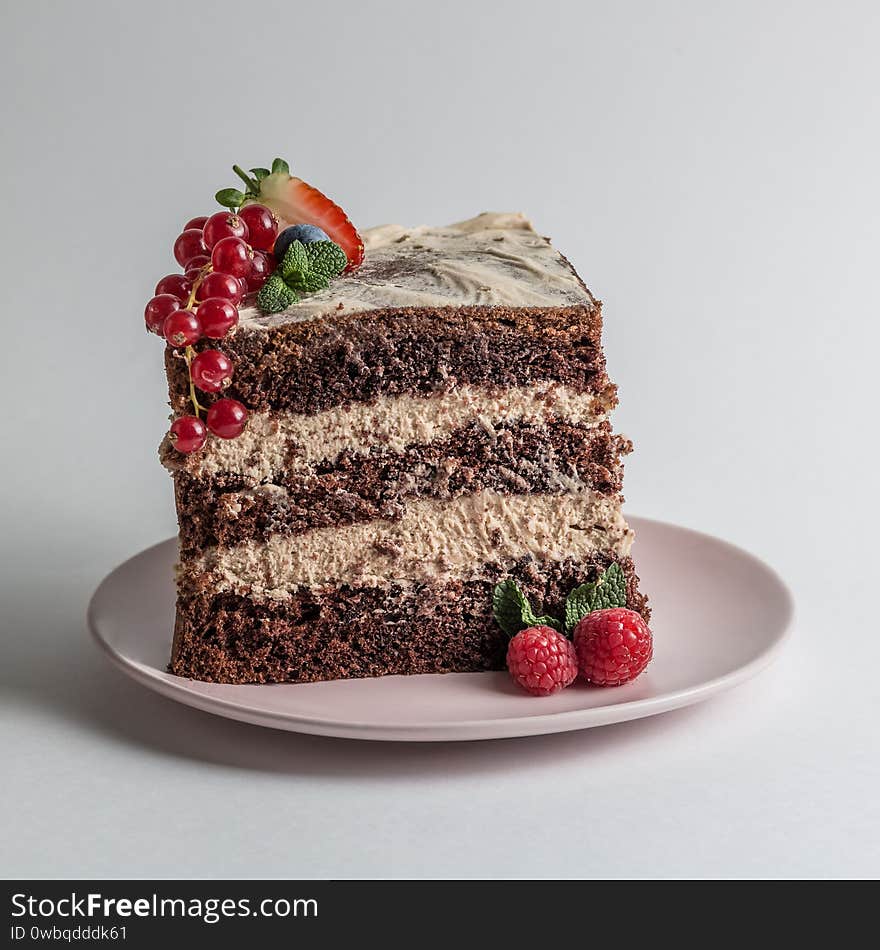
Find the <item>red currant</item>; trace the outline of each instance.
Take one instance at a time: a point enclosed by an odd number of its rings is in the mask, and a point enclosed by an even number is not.
[[[175,347],[180,347],[194,344],[202,337],[202,328],[199,320],[193,312],[188,310],[178,310],[168,315],[163,325],[163,333],[168,343]]]
[[[249,232],[248,242],[254,249],[269,251],[273,249],[279,226],[279,220],[275,213],[265,206],[257,204],[243,206],[238,215],[245,223]]]
[[[196,294],[196,300],[201,302],[211,297],[219,297],[229,300],[233,305],[237,305],[243,297],[243,290],[238,278],[225,273],[212,272],[205,277],[197,289]]]
[[[256,250],[254,256],[250,273],[246,276],[247,288],[249,292],[255,292],[260,289],[274,269],[274,264],[269,255],[262,251]]]
[[[239,318],[237,309],[230,300],[218,297],[211,297],[201,302],[198,307],[198,317],[202,326],[203,334],[207,337],[217,339],[224,337],[229,330],[237,324]]]
[[[190,229],[183,232],[176,240],[174,246],[174,257],[180,265],[186,268],[192,258],[205,254],[207,248],[204,243],[201,230],[195,229]]]
[[[213,403],[208,411],[206,420],[208,429],[214,434],[225,439],[233,439],[242,433],[247,420],[247,410],[243,404],[233,399],[223,398]]]
[[[199,216],[191,219],[185,224],[184,230],[194,229],[203,230],[204,226],[208,219],[208,216]]]
[[[195,385],[203,391],[211,393],[220,391],[228,385],[233,374],[233,365],[225,354],[217,350],[208,349],[201,352],[193,359],[190,368],[191,377]]]
[[[197,255],[191,259],[186,266],[185,274],[188,276],[191,271],[198,271],[210,263],[210,257],[204,253],[200,255]]]
[[[248,237],[248,228],[240,216],[230,211],[222,211],[209,216],[203,228],[203,239],[207,248],[211,249],[221,240],[228,237],[238,238],[246,241]]]
[[[182,300],[170,294],[161,294],[152,298],[145,307],[145,321],[148,330],[159,335],[163,335],[163,328],[166,317],[181,308]]]
[[[176,297],[182,301],[187,301],[192,287],[192,282],[182,274],[171,274],[161,279],[156,286],[155,291],[155,295],[170,294]]]
[[[244,277],[250,272],[254,256],[254,252],[244,241],[236,237],[226,237],[217,242],[213,247],[211,260],[214,270],[232,275],[236,277]]]
[[[200,450],[205,443],[207,436],[206,425],[195,416],[187,415],[179,417],[173,421],[170,427],[169,438],[175,449],[186,454]]]

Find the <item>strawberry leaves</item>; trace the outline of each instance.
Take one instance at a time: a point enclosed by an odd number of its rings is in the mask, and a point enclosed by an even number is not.
[[[220,205],[229,209],[235,212],[242,205],[246,197],[240,190],[233,188],[226,188],[218,191],[215,195],[215,199]]]
[[[224,188],[215,193],[215,200],[222,206],[237,211],[247,200],[258,200],[260,196],[260,183],[272,173],[280,172],[289,175],[289,165],[285,160],[277,158],[273,161],[271,170],[262,167],[252,168],[247,173],[239,165],[233,165],[233,171],[246,186],[244,192],[237,188]]]

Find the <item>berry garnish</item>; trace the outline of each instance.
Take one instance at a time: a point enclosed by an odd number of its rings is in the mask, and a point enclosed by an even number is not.
[[[173,253],[176,260],[182,267],[186,268],[194,257],[205,254],[207,250],[203,240],[202,231],[198,229],[187,229],[175,241]]]
[[[251,270],[254,252],[244,241],[236,237],[225,237],[215,244],[212,251],[211,262],[212,266],[215,271],[232,275],[236,277],[245,277]]]
[[[574,629],[574,645],[577,655],[580,672],[587,681],[599,686],[617,686],[631,681],[643,672],[652,658],[652,635],[642,616],[632,610],[617,607],[592,611],[578,622]]]
[[[273,249],[278,231],[279,223],[278,218],[274,211],[260,204],[251,204],[244,207],[237,213],[248,229],[248,236],[247,240],[251,247],[257,250],[269,251]]]
[[[194,283],[200,272],[209,264],[211,260],[209,256],[205,254],[200,254],[190,259],[185,269],[185,276]]]
[[[207,436],[207,430],[205,424],[195,416],[187,415],[176,418],[170,425],[169,438],[172,444],[178,451],[187,454],[201,449],[205,443]]]
[[[207,220],[203,229],[203,239],[207,248],[212,249],[217,243],[225,238],[231,237],[248,240],[248,228],[243,219],[237,214],[227,211],[222,211],[211,215]]]
[[[349,271],[362,262],[364,254],[363,240],[343,210],[320,191],[299,178],[290,175],[288,164],[283,159],[275,159],[270,173],[265,169],[253,169],[250,176],[237,166],[232,169],[246,184],[246,191],[242,192],[235,189],[224,189],[216,194],[218,202],[228,207],[238,207],[256,203],[266,206],[276,213],[283,225],[312,224],[322,229],[328,238],[340,246],[346,254]]]
[[[192,281],[187,278],[182,274],[171,274],[161,279],[156,286],[154,293],[157,295],[170,294],[176,297],[182,301],[186,301],[190,294],[192,287]]]
[[[211,297],[199,303],[197,312],[204,336],[215,339],[223,338],[229,330],[239,322],[238,310],[230,300],[219,297]]]
[[[145,322],[148,330],[159,335],[163,335],[164,322],[167,316],[181,308],[183,302],[179,298],[169,294],[160,294],[152,298],[147,304],[145,310]]]
[[[223,398],[212,404],[207,413],[206,423],[209,431],[221,438],[228,439],[236,438],[243,430],[247,420],[247,410],[243,404],[233,399]]]
[[[177,348],[185,346],[190,346],[198,341],[202,335],[202,329],[199,319],[191,310],[178,310],[169,314],[166,318],[163,325],[163,334],[170,345]]]
[[[220,391],[228,385],[233,375],[233,365],[225,354],[217,350],[207,349],[195,356],[190,365],[191,378],[194,384],[202,391],[212,393]]]
[[[566,633],[574,637],[572,645],[580,671],[587,680],[597,685],[619,685],[639,675],[651,659],[652,644],[650,631],[640,615],[625,608],[627,597],[626,577],[620,565],[614,562],[592,582],[584,583],[573,589],[566,598],[563,618],[536,615],[526,595],[513,578],[507,578],[496,585],[493,592],[492,611],[497,624],[512,638],[510,648],[523,634],[537,629],[547,631],[560,638]],[[511,665],[511,673],[518,678]]]
[[[196,229],[203,230],[209,216],[199,216],[191,219],[185,225],[183,230]]]
[[[246,276],[247,292],[256,292],[261,288],[275,267],[274,260],[270,255],[263,251],[255,250],[250,273]]]
[[[237,305],[241,300],[244,294],[243,288],[238,278],[226,273],[212,272],[206,275],[196,290],[196,300],[201,302],[211,297],[219,297],[229,300],[233,305]]]
[[[547,696],[570,685],[577,678],[578,664],[574,646],[570,640],[549,626],[533,626],[519,632],[510,641],[507,653],[507,667],[514,681],[530,693],[537,696]]]

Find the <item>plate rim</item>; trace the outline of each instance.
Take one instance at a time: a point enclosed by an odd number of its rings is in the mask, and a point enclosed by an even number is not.
[[[732,553],[747,559],[770,576],[784,599],[784,617],[776,636],[752,659],[728,672],[696,684],[657,696],[611,703],[600,706],[504,718],[419,722],[402,725],[392,722],[360,722],[259,710],[219,697],[209,697],[188,688],[186,684],[196,681],[147,666],[119,652],[100,632],[96,612],[102,592],[115,575],[135,560],[178,540],[174,536],[147,547],[124,560],[103,577],[91,596],[86,613],[87,626],[94,642],[115,667],[145,687],[167,698],[208,713],[266,728],[312,735],[375,741],[472,741],[542,735],[580,730],[657,715],[697,703],[738,685],[766,668],[778,655],[791,635],[795,623],[796,607],[792,592],[776,569],[748,550],[715,535],[659,519],[629,515],[628,520],[637,524],[649,524],[720,544]],[[229,684],[236,688],[245,684]],[[290,687],[301,684],[280,684]],[[247,684],[273,686],[278,684]]]

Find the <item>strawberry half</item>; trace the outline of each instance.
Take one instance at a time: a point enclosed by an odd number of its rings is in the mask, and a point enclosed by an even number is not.
[[[255,198],[249,198],[246,203],[258,202],[271,208],[281,218],[281,229],[295,224],[313,224],[324,230],[328,237],[342,248],[348,259],[347,272],[360,265],[364,257],[364,246],[362,238],[343,210],[320,191],[299,178],[291,176],[287,171],[278,171],[270,174],[259,182],[259,195]]]

